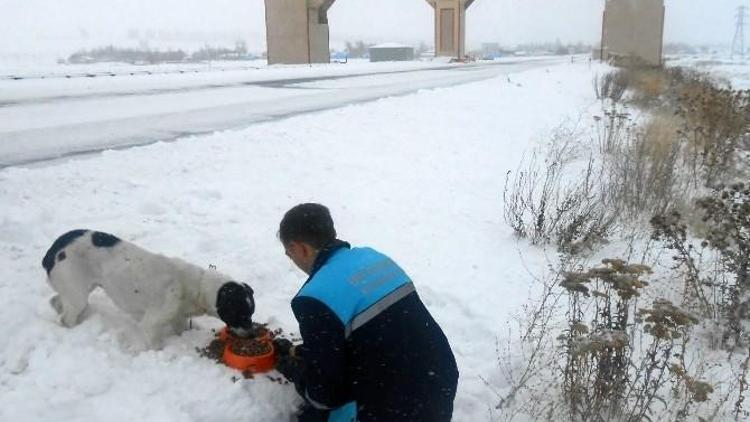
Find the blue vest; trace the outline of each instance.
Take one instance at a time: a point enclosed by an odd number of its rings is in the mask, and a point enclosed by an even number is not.
[[[370,248],[342,248],[335,252],[302,288],[296,296],[301,297],[311,297],[323,303],[335,313],[345,328],[345,335],[348,339],[352,332],[413,291],[414,287],[409,278],[401,268],[388,257]],[[356,420],[356,403],[351,402],[331,412],[328,422],[348,422]]]

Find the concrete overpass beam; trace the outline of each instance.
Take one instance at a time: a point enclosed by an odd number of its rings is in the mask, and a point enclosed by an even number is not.
[[[634,59],[649,65],[658,66],[662,65],[662,55],[665,18],[665,9],[664,0],[606,0],[602,32],[601,59],[606,60],[612,59],[616,61]]]
[[[265,0],[267,41],[267,55],[269,64],[299,64],[330,63],[329,42],[329,30],[327,12],[336,0]]]
[[[425,0],[431,5],[435,11],[435,48],[436,56],[454,57],[460,59],[466,55],[465,41],[466,17],[466,11],[475,0]]]

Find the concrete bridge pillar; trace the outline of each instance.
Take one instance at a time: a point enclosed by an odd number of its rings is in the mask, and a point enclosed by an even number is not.
[[[665,19],[665,9],[664,0],[606,0],[602,31],[601,60],[607,60],[622,61],[634,59],[649,65],[658,66],[662,65],[663,38]]]
[[[475,0],[425,0],[432,6],[435,11],[435,50],[436,56],[454,57],[460,59],[466,55],[465,43],[466,11]]]
[[[336,0],[265,0],[267,40],[267,55],[269,64],[301,64],[330,63],[329,42],[328,10]]]

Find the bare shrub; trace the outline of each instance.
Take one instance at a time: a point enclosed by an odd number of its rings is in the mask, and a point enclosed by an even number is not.
[[[603,111],[603,117],[598,116],[594,116],[596,140],[600,154],[608,154],[613,153],[619,150],[622,144],[627,142],[627,138],[631,135],[634,125],[629,113],[619,110],[616,106]]]
[[[637,300],[641,290],[649,285],[640,278],[650,273],[650,268],[615,260],[603,260],[604,266],[581,272],[566,273],[562,286],[568,291],[568,328],[560,338],[562,342],[561,350],[565,360],[562,370],[563,392],[568,415],[571,420],[592,421],[618,420],[631,422],[649,419],[655,412],[655,404],[664,403],[664,395],[669,382],[676,383],[688,390],[681,408],[688,409],[693,403],[706,401],[712,390],[711,386],[688,375],[679,361],[674,361],[675,351],[684,347],[688,340],[687,333],[690,327],[698,322],[696,318],[665,300],[655,300],[651,308],[637,309]],[[634,337],[647,337],[647,342],[634,342]]]
[[[520,237],[529,238],[533,244],[555,244],[566,258],[598,243],[617,226],[645,234],[642,222],[653,214],[651,238],[645,246],[660,265],[665,252],[674,265],[665,267],[664,282],[654,289],[641,280],[649,273],[648,268],[618,260],[604,260],[604,266],[587,270],[562,268],[558,280],[568,307],[551,306],[549,299],[542,300],[544,311],[536,310],[522,348],[536,352],[527,354],[531,361],[513,374],[511,394],[501,397],[499,408],[510,419],[522,413],[536,420],[566,419],[579,421],[704,420],[742,420],[750,415],[747,408],[750,365],[750,187],[744,184],[721,185],[743,174],[743,160],[750,156],[750,92],[731,92],[703,73],[679,69],[621,70],[608,78],[598,78],[594,84],[598,98],[612,100],[595,123],[592,144],[603,158],[581,160],[578,148],[552,143],[543,163],[535,157],[523,163],[513,179],[509,173],[504,194],[506,218]],[[628,111],[628,102],[648,112],[647,119],[633,119]],[[618,77],[628,81],[622,95],[610,96]],[[648,292],[650,307],[639,306],[641,292]],[[559,292],[547,286],[546,297],[559,297]],[[577,218],[588,223],[578,231]],[[598,240],[575,243],[588,236]]]
[[[721,84],[708,74],[682,68],[673,68],[658,71],[663,85],[668,86],[662,92],[660,96],[664,109],[680,119],[680,140],[695,186],[702,185],[711,187],[731,179],[736,173],[738,150],[747,150],[748,146],[747,132],[750,121],[750,93],[746,91],[735,91]],[[649,90],[648,85],[640,85],[634,82],[634,90],[646,96]]]
[[[727,339],[735,344],[747,344],[750,339],[745,325],[750,319],[750,187],[741,182],[725,188],[716,189],[713,195],[699,199],[696,203],[703,213],[703,220],[709,225],[703,245],[716,250],[720,255],[720,261],[725,273],[732,275],[729,284],[725,286],[729,297],[724,309],[724,314],[727,319],[729,331]]]
[[[637,278],[648,268],[628,267],[622,262],[605,260],[605,267],[582,272],[567,272],[561,286],[568,291],[567,331],[560,337],[565,362],[562,372],[564,397],[571,420],[599,420],[620,414],[628,374],[628,365],[631,352],[627,327],[635,316],[635,308],[631,308],[631,300],[645,284]]]
[[[749,348],[741,366],[741,371],[738,376],[739,385],[738,388],[738,397],[734,404],[734,412],[735,420],[741,420],[741,418],[747,417],[748,413],[744,408],[744,404],[748,387],[748,383],[747,376],[750,369],[750,348]]]
[[[573,254],[580,253],[605,240],[614,222],[613,214],[609,211],[598,187],[599,171],[592,158],[588,160],[584,169],[577,173],[571,173],[570,164],[575,156],[576,142],[575,133],[559,129],[548,147],[546,156],[541,163],[535,151],[529,160],[523,160],[514,177],[508,172],[503,196],[505,220],[519,238],[529,239],[533,245],[555,244],[561,251]]]
[[[625,71],[620,70],[618,71],[610,72],[600,77],[593,78],[594,88],[598,99],[603,100],[608,99],[615,103],[619,103],[628,89],[631,82],[629,73]]]
[[[725,329],[722,344],[730,349],[738,345],[746,345],[750,339],[750,334],[745,327],[750,319],[750,188],[741,182],[725,188],[716,188],[711,195],[698,199],[696,203],[704,224],[700,248],[696,248],[688,239],[688,228],[681,214],[675,211],[652,218],[652,238],[663,242],[665,247],[674,252],[675,270],[681,270],[685,287],[684,304],[699,310],[703,315],[718,320]],[[716,252],[718,257],[712,272],[703,270],[701,263],[705,249]]]
[[[673,121],[663,116],[656,116],[650,120],[643,129],[629,127],[610,147],[610,152],[604,155],[605,165],[605,181],[614,207],[619,210],[622,219],[626,222],[636,222],[643,216],[661,212],[677,205],[679,200],[686,193],[679,174],[680,150]]]
[[[694,404],[707,402],[714,386],[688,375],[685,367],[683,355],[689,340],[688,332],[691,327],[699,322],[696,317],[674,305],[669,300],[657,299],[653,303],[651,308],[638,310],[639,323],[643,323],[643,332],[650,336],[650,341],[634,372],[634,380],[630,385],[625,400],[629,407],[624,420],[631,422],[646,420],[654,413],[653,407],[657,402],[664,403],[664,407],[668,407],[663,396],[665,388],[671,377],[673,388],[683,387],[687,393],[684,397],[681,411],[675,416],[684,418],[688,409]],[[673,402],[677,397],[672,397]]]
[[[630,67],[628,70],[633,94],[631,101],[636,104],[643,106],[650,106],[657,105],[662,99],[662,95],[668,84],[664,71],[660,68]]]
[[[539,163],[537,153],[535,151],[527,162],[522,162],[512,182],[510,179],[511,171],[507,172],[505,187],[503,196],[505,221],[511,226],[518,237],[529,239],[533,245],[549,243],[552,232],[548,227],[553,224],[553,217],[554,203],[558,200],[563,161],[558,158],[550,157]]]
[[[647,122],[645,128],[645,135],[649,142],[649,146],[646,152],[652,160],[661,162],[666,160],[675,149],[675,145],[678,141],[677,137],[679,126],[679,122],[672,116],[661,114],[654,114]]]
[[[649,106],[657,104],[661,99],[662,95],[669,85],[668,77],[661,68],[656,68],[634,63],[629,63],[616,70],[595,78],[593,83],[597,99],[602,100],[608,99],[615,103],[620,103],[624,98],[626,93],[630,91],[629,102],[642,106]]]
[[[561,223],[556,225],[555,232],[556,245],[559,251],[572,255],[576,255],[591,250],[597,245],[605,242],[610,232],[613,228],[616,216],[608,207],[608,199],[605,192],[601,191],[597,183],[600,177],[600,173],[594,162],[590,157],[586,169],[582,171],[578,182],[568,185],[556,210],[561,213]]]
[[[572,149],[554,140],[542,164],[536,155],[521,165],[512,181],[508,173],[505,194],[505,218],[519,237],[530,239],[533,244],[556,243],[562,251],[579,252],[602,240],[616,223],[627,225],[639,224],[654,215],[662,214],[671,209],[689,211],[689,201],[707,187],[732,177],[739,173],[738,158],[740,149],[750,149],[750,93],[735,93],[719,87],[711,78],[697,72],[657,68],[627,67],[597,78],[595,85],[599,98],[607,98],[614,101],[601,117],[595,118],[595,134],[601,159],[590,158],[588,168],[580,173],[578,181],[568,182],[565,167],[567,161],[557,157]],[[629,113],[616,103],[629,88],[633,92],[630,101],[644,107],[660,107],[644,124],[635,124]],[[611,217],[616,209],[618,218]]]
[[[676,148],[682,156],[681,169],[688,168],[695,188],[703,186],[711,187],[732,180],[742,169],[739,151],[748,151],[750,147],[748,132],[750,128],[750,91],[734,91],[720,84],[709,75],[692,70],[677,68],[666,69],[649,67],[629,66],[606,75],[596,85],[598,98],[607,98],[606,80],[627,80],[628,102],[642,109],[653,109],[676,126],[678,144]],[[604,151],[610,151],[611,139],[606,140]]]
[[[662,242],[665,248],[674,252],[672,259],[674,263],[672,270],[681,276],[683,288],[683,305],[698,311],[701,315],[714,319],[718,318],[717,310],[723,306],[723,294],[716,289],[717,285],[713,277],[707,277],[700,268],[702,252],[696,249],[688,240],[687,226],[683,221],[681,214],[675,210],[667,214],[656,215],[651,220],[652,230],[652,238]]]
[[[694,181],[702,180],[703,184],[710,187],[723,182],[734,176],[737,152],[746,146],[748,125],[750,121],[750,94],[744,91],[734,91],[718,87],[711,80],[696,77],[687,81],[680,89],[676,113],[683,121],[681,131],[682,139],[691,155],[690,168]]]
[[[688,240],[687,227],[679,213],[674,212],[667,215],[655,216],[652,220],[654,238],[665,242],[665,246],[676,253],[673,259],[677,264],[674,269],[682,268],[687,295],[685,302],[688,306],[694,306],[697,298],[700,310],[707,310],[710,317],[717,321],[721,337],[721,344],[729,353],[730,361],[733,354],[738,351],[744,352],[745,356],[739,369],[733,373],[735,398],[733,412],[735,420],[744,420],[749,414],[745,407],[745,401],[748,388],[747,374],[750,367],[750,333],[748,328],[750,321],[750,187],[742,183],[737,183],[727,187],[717,187],[711,194],[696,201],[696,205],[702,216],[703,224],[700,249],[693,246]],[[716,252],[717,259],[706,271],[700,261],[706,250]],[[728,394],[717,406],[716,415],[720,406],[730,398]]]
[[[507,393],[498,395],[498,404],[494,407],[503,414],[505,420],[511,420],[522,415],[539,420],[550,419],[549,414],[554,414],[559,404],[555,397],[557,393],[558,384],[548,378],[549,369],[557,364],[557,356],[554,351],[555,339],[559,322],[560,302],[563,294],[559,286],[563,271],[553,271],[546,278],[534,280],[541,286],[541,293],[537,299],[531,300],[523,306],[521,314],[513,320],[517,324],[515,332],[519,335],[514,342],[509,335],[507,347],[502,351],[498,343],[497,352],[499,367],[511,386]],[[566,259],[560,265],[563,269],[577,265],[572,259]]]

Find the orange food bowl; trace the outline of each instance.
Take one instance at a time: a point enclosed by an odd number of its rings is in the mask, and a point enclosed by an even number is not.
[[[237,354],[232,351],[232,343],[228,341],[225,347],[223,355],[223,362],[228,366],[243,371],[248,371],[252,373],[263,373],[274,369],[276,362],[275,348],[274,347],[270,340],[260,341],[269,346],[269,352],[262,355],[252,356],[246,356]]]

